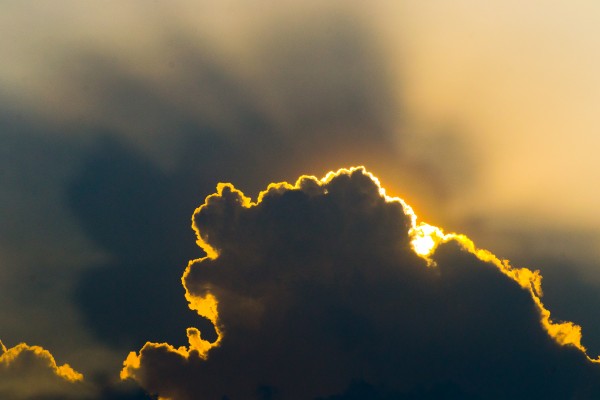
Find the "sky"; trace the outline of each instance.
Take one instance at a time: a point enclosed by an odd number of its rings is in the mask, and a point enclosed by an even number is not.
[[[18,399],[199,399],[204,398],[259,399],[594,398],[600,393],[599,366],[594,361],[600,354],[600,237],[598,136],[600,93],[600,6],[591,1],[372,1],[174,1],[4,1],[0,6],[0,391],[0,397]],[[531,377],[526,388],[518,377]]]

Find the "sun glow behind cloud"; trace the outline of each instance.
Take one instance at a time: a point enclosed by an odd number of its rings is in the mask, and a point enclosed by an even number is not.
[[[452,233],[446,234],[440,228],[424,223],[416,223],[417,217],[413,213],[415,222],[409,233],[411,240],[411,246],[415,253],[426,260],[429,266],[436,266],[432,258],[438,244],[454,240],[460,244],[464,250],[471,253],[484,262],[491,262],[503,273],[518,283],[522,287],[530,292],[531,296],[539,310],[541,324],[551,337],[558,343],[562,345],[572,345],[584,353],[591,362],[600,363],[600,356],[594,359],[587,354],[586,349],[581,343],[582,335],[580,326],[569,321],[557,322],[552,320],[550,311],[545,307],[541,299],[543,295],[541,283],[542,277],[539,270],[533,271],[527,268],[514,268],[510,265],[508,260],[502,260],[487,250],[477,248],[472,240],[464,235]]]
[[[190,308],[213,323],[219,337],[213,343],[202,339],[200,331],[195,328],[189,328],[187,333],[190,346],[177,348],[165,343],[146,343],[139,353],[131,352],[125,361],[121,375],[122,379],[133,378],[143,383],[144,378],[140,375],[146,354],[160,349],[173,354],[178,354],[187,360],[195,353],[202,359],[209,361],[212,349],[221,346],[227,346],[228,325],[222,325],[219,313],[219,296],[209,283],[203,284],[192,292],[188,286],[190,282],[192,270],[205,261],[216,260],[221,256],[220,244],[209,234],[202,231],[197,225],[195,218],[209,208],[212,214],[222,218],[227,212],[223,207],[232,201],[236,210],[249,210],[259,206],[268,198],[290,192],[301,190],[305,193],[319,193],[327,195],[327,186],[337,178],[358,173],[368,177],[375,184],[380,196],[388,203],[399,203],[410,222],[408,233],[411,248],[414,253],[425,260],[428,268],[437,268],[435,259],[437,247],[443,243],[456,242],[464,252],[473,255],[482,262],[493,265],[503,274],[512,280],[529,293],[538,312],[540,324],[550,337],[558,344],[564,346],[572,346],[585,354],[586,350],[581,343],[581,327],[571,322],[556,322],[551,319],[550,312],[542,302],[541,276],[539,271],[532,271],[526,268],[513,268],[507,260],[501,260],[489,251],[477,248],[469,238],[463,235],[452,233],[445,234],[440,228],[420,222],[411,207],[400,198],[387,195],[384,189],[377,178],[362,167],[353,167],[329,172],[321,179],[311,176],[303,175],[294,184],[284,183],[272,183],[253,201],[229,183],[222,183],[218,185],[216,193],[207,197],[203,205],[197,208],[194,214],[192,227],[196,233],[198,245],[208,254],[205,258],[190,261],[182,278]],[[586,353],[586,358],[594,363],[599,361],[589,357]]]
[[[256,196],[265,183],[295,178],[306,170],[321,177],[323,172],[341,165],[365,164],[376,171],[390,194],[399,194],[419,212],[411,231],[410,246],[434,274],[446,245],[455,245],[492,265],[531,295],[543,327],[556,341],[598,354],[597,293],[598,225],[596,175],[598,80],[598,4],[585,0],[523,4],[513,0],[491,4],[465,0],[438,4],[423,2],[309,2],[255,4],[233,0],[211,5],[185,0],[154,4],[130,3],[116,8],[60,0],[45,6],[6,2],[0,19],[6,33],[0,40],[7,56],[0,69],[4,89],[3,152],[2,247],[3,340],[12,345],[23,342],[40,344],[90,377],[101,371],[115,372],[128,349],[138,349],[147,340],[186,344],[185,352],[207,355],[226,345],[227,327],[218,317],[225,304],[213,287],[183,294],[179,279],[188,259],[197,256],[184,223],[189,213],[222,179],[233,183],[251,197],[239,197],[252,211],[265,206]],[[206,237],[204,266],[227,257],[227,253]],[[192,320],[201,314],[215,326],[218,339]],[[103,146],[96,136],[107,134],[122,151]],[[148,287],[163,287],[151,300],[144,297]],[[494,253],[533,269],[514,268]],[[40,222],[35,230],[22,222],[30,217]],[[557,318],[573,320],[585,327],[582,345],[580,327]],[[161,217],[150,221],[154,206],[162,210]],[[546,297],[542,297],[541,276],[534,268],[542,268]],[[104,312],[119,303],[119,313]]]
[[[580,326],[569,321],[557,322],[552,320],[550,311],[545,307],[541,299],[543,294],[541,285],[542,277],[538,270],[534,271],[527,268],[514,268],[510,265],[508,260],[502,260],[487,250],[477,248],[472,240],[464,235],[452,233],[446,234],[440,228],[424,223],[417,223],[417,217],[413,210],[400,198],[387,196],[378,179],[374,175],[369,174],[379,187],[382,193],[388,201],[398,201],[402,203],[407,214],[411,215],[413,225],[409,232],[411,239],[411,246],[415,253],[426,260],[429,266],[436,266],[432,258],[438,243],[454,240],[458,242],[464,250],[473,254],[482,261],[494,264],[500,271],[514,280],[522,287],[530,292],[531,296],[539,310],[541,324],[551,337],[558,343],[562,345],[571,345],[583,352],[590,361],[600,364],[600,356],[594,359],[589,356],[581,342],[582,335]],[[329,172],[328,176],[332,174],[348,173],[360,167],[353,167],[348,170],[342,169],[336,172]]]
[[[208,256],[190,261],[181,279],[189,308],[212,323],[217,335],[216,340],[209,341],[203,338],[199,329],[192,327],[187,329],[188,346],[175,347],[167,343],[146,343],[139,353],[130,352],[123,364],[121,379],[133,379],[141,383],[145,382],[144,363],[150,353],[158,350],[180,357],[193,365],[196,359],[209,363],[213,349],[227,345],[228,326],[220,317],[220,291],[209,282],[197,284],[192,270],[202,263],[216,261],[231,250],[227,245],[199,228],[196,218],[206,212],[219,218],[225,217],[230,206],[241,211],[262,207],[263,203],[286,194],[300,191],[311,196],[327,196],[331,184],[338,179],[359,174],[372,182],[380,198],[387,204],[400,206],[408,220],[407,232],[410,249],[425,262],[426,269],[438,269],[436,250],[443,244],[456,243],[462,251],[472,255],[484,263],[491,265],[523,289],[528,292],[537,310],[540,326],[557,344],[574,348],[583,353],[591,363],[599,363],[600,359],[594,359],[587,355],[585,347],[581,343],[581,327],[571,322],[558,322],[553,320],[549,311],[542,302],[541,273],[525,268],[514,268],[505,260],[500,259],[487,250],[477,248],[470,238],[456,233],[444,233],[442,229],[419,221],[413,209],[400,198],[388,195],[378,179],[362,167],[353,167],[329,172],[321,179],[304,174],[293,185],[285,182],[271,184],[253,201],[229,183],[220,183],[215,194],[208,196],[203,204],[194,211],[192,227],[196,233],[197,243]],[[7,371],[26,353],[30,353],[44,364],[43,370],[67,382],[83,382],[83,376],[67,364],[58,366],[49,352],[40,347],[22,344],[10,349],[2,346],[1,364]],[[263,311],[260,304],[254,304],[252,299],[240,298],[248,310],[260,317]],[[189,287],[190,282],[195,283],[193,289]]]

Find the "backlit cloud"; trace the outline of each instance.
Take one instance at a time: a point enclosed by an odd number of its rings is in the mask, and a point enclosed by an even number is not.
[[[83,375],[67,364],[58,365],[50,352],[38,346],[31,346],[21,343],[11,348],[7,348],[0,342],[0,390],[0,397],[5,399],[70,398],[82,398],[89,393],[90,388],[83,384]]]
[[[600,197],[597,153],[600,51],[600,4],[560,0],[539,10],[513,2],[408,2],[336,0],[199,2],[188,0],[113,2],[58,0],[46,2],[2,1],[0,50],[0,253],[0,338],[7,344],[34,343],[51,350],[58,361],[74,366],[102,399],[141,395],[131,380],[117,384],[122,363],[130,349],[138,350],[148,341],[173,345],[162,349],[183,356],[193,349],[204,356],[201,366],[227,377],[226,369],[215,366],[215,354],[228,353],[241,320],[273,335],[257,321],[277,307],[244,287],[276,287],[277,271],[296,265],[288,259],[328,265],[326,244],[337,230],[308,224],[316,232],[292,249],[283,241],[278,267],[254,267],[265,253],[248,249],[252,241],[217,243],[218,226],[201,229],[218,258],[195,263],[183,287],[180,276],[189,259],[203,256],[188,225],[189,215],[220,181],[231,182],[253,200],[269,182],[294,181],[302,172],[320,176],[341,165],[368,165],[392,193],[400,193],[428,223],[473,237],[479,246],[511,259],[511,265],[541,268],[541,273],[512,267],[490,253],[477,250],[468,238],[410,222],[408,251],[399,258],[369,255],[367,264],[385,262],[404,272],[411,264],[445,272],[441,257],[453,245],[475,256],[521,289],[546,335],[594,356],[600,353],[600,267],[600,213],[595,212]],[[209,266],[225,264],[227,259],[254,271],[237,286],[226,281],[241,278],[225,268],[206,279],[215,288],[198,286]],[[319,396],[380,391],[382,383],[360,376],[342,389],[323,390]],[[406,229],[394,234],[364,222],[368,235],[405,237]],[[335,285],[319,274],[341,269],[337,266],[308,272],[325,286]],[[365,252],[380,254],[386,241],[364,241]],[[284,391],[286,385],[267,375],[262,390],[273,385]],[[256,240],[270,240],[270,230],[255,228]],[[242,211],[271,214],[262,203]],[[384,326],[378,313],[364,326]],[[277,216],[293,223],[296,209]],[[281,290],[297,298],[292,284],[286,283]],[[442,382],[427,393],[452,390]],[[399,392],[419,391],[408,384]],[[540,275],[544,276],[542,305]],[[298,190],[283,186],[281,192]]]
[[[230,184],[222,184],[193,215],[193,226],[207,257],[191,261],[182,278],[190,307],[213,322],[218,340],[206,341],[198,329],[188,328],[189,346],[176,348],[168,344],[147,343],[139,353],[129,353],[121,377],[134,379],[151,393],[174,400],[226,398],[337,399],[364,398],[391,399],[445,397],[476,398],[593,398],[600,395],[600,370],[580,343],[581,331],[577,324],[553,322],[541,301],[541,276],[537,272],[512,267],[485,250],[477,249],[466,236],[443,233],[440,229],[419,224],[411,208],[399,199],[386,196],[377,179],[360,167],[331,173],[321,180],[304,175],[294,184],[271,184],[254,202]]]

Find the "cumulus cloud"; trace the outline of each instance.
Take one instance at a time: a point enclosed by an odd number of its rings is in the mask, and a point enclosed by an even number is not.
[[[115,9],[65,0],[41,7],[14,2],[0,17],[10,34],[0,38],[7,55],[0,69],[2,114],[0,118],[0,221],[1,274],[2,334],[6,342],[44,343],[87,375],[117,368],[123,349],[139,348],[147,340],[178,344],[185,339],[185,328],[195,323],[204,338],[214,340],[214,330],[188,312],[179,279],[181,266],[198,253],[185,222],[190,212],[219,179],[229,179],[252,195],[267,182],[290,178],[305,170],[317,174],[343,163],[367,163],[389,182],[400,182],[430,220],[474,234],[481,244],[484,228],[467,229],[469,222],[499,220],[523,230],[522,212],[509,223],[504,205],[496,204],[484,219],[479,207],[481,195],[502,200],[497,188],[520,179],[493,180],[486,166],[489,160],[504,160],[482,151],[499,147],[485,145],[497,130],[514,151],[513,138],[497,122],[516,118],[493,118],[493,130],[483,122],[467,136],[469,123],[461,109],[480,114],[481,106],[498,111],[530,110],[513,100],[524,96],[502,96],[512,105],[492,108],[485,92],[497,94],[498,90],[468,91],[445,84],[472,68],[430,68],[458,64],[398,50],[398,39],[387,33],[388,27],[401,27],[408,49],[425,49],[460,61],[484,48],[489,60],[503,58],[482,30],[466,39],[445,34],[453,24],[470,27],[469,21],[486,21],[479,12],[457,20],[436,9],[441,18],[429,21],[430,13],[384,7],[305,1],[295,4],[271,2],[257,13],[254,3],[238,2],[208,5],[184,0],[161,5],[131,4],[120,8],[115,19]],[[595,289],[578,281],[569,286],[558,276],[561,291],[556,304],[567,307],[561,315],[572,316],[571,300],[589,290],[589,319],[596,320]],[[422,38],[422,32],[476,51],[457,52]],[[432,103],[458,111],[458,120],[426,112]],[[528,213],[528,230],[537,243],[546,242]],[[516,239],[514,233],[502,235],[490,229],[490,246],[499,246],[501,236]],[[565,341],[578,344],[579,332],[567,324],[566,331]],[[188,335],[200,349],[208,347],[193,329]],[[378,387],[359,381],[346,389],[353,391]],[[566,253],[595,254],[570,244]],[[558,226],[563,234],[573,239],[573,232]],[[426,99],[425,112],[419,112],[420,99]],[[519,254],[531,257],[531,244]],[[520,146],[528,161],[530,146]],[[392,24],[387,26],[381,15],[389,16]],[[38,221],[32,230],[25,220]],[[467,47],[471,37],[482,39]],[[207,298],[194,306],[210,305]],[[487,179],[475,179],[482,170]],[[515,58],[505,57],[498,66]],[[539,264],[528,258],[523,264]],[[443,197],[437,208],[430,206]],[[581,200],[590,196],[569,196]]]
[[[134,379],[150,392],[169,399],[318,399],[490,398],[593,398],[600,395],[600,371],[581,344],[581,329],[572,323],[555,323],[541,301],[541,278],[538,272],[515,268],[486,251],[477,249],[468,238],[417,223],[415,214],[403,201],[386,196],[377,179],[360,167],[328,174],[324,179],[303,176],[294,184],[272,184],[253,202],[231,184],[222,184],[192,215],[198,243],[209,256],[190,262],[182,278],[189,306],[214,324],[218,339],[210,343],[196,327],[187,329],[189,345],[177,348],[165,343],[147,343],[138,354],[131,352],[124,364],[121,377]]]
[[[69,80],[90,86],[85,97],[102,121],[115,130],[101,129],[90,121],[100,139],[91,143],[82,156],[84,161],[65,190],[66,206],[86,236],[108,256],[80,273],[72,301],[78,306],[87,328],[99,342],[124,351],[140,347],[148,340],[185,344],[184,329],[194,323],[195,316],[188,312],[180,282],[181,270],[191,256],[200,256],[186,222],[199,200],[212,192],[216,181],[230,179],[254,195],[268,182],[294,178],[306,170],[319,174],[343,163],[368,163],[388,172],[398,170],[415,180],[430,181],[416,178],[423,166],[409,168],[394,143],[400,134],[394,127],[396,114],[401,111],[386,76],[385,58],[377,49],[370,27],[352,12],[339,10],[331,15],[308,14],[270,23],[259,33],[248,34],[247,55],[235,63],[228,62],[225,49],[211,46],[207,37],[191,39],[184,32],[165,49],[165,58],[174,64],[157,78],[138,73],[138,63],[108,63],[103,52],[85,55],[79,69],[68,76]],[[255,65],[248,58],[260,64],[243,74],[231,70],[231,64]],[[77,137],[77,129],[67,130]],[[436,170],[429,171],[426,176],[435,175]]]
[[[21,343],[9,349],[0,342],[0,390],[0,397],[18,400],[22,399],[63,398],[81,398],[90,394],[89,389],[83,382],[83,375],[67,364],[58,365],[50,352],[39,346],[32,346]]]
[[[384,175],[412,179],[411,194],[421,185],[422,202],[430,192],[444,192],[446,172],[454,170],[452,162],[442,162],[455,146],[443,145],[444,154],[415,156],[415,146],[406,143],[402,104],[395,90],[396,80],[389,72],[389,60],[374,25],[362,10],[345,2],[323,8],[321,2],[280,5],[275,1],[256,15],[254,5],[235,1],[237,13],[230,13],[230,5],[203,5],[185,0],[149,8],[140,4],[123,7],[114,19],[114,10],[82,8],[69,0],[45,7],[16,4],[0,16],[5,25],[14,27],[19,40],[0,39],[11,55],[0,68],[0,79],[8,89],[0,95],[0,184],[4,191],[0,199],[0,246],[6,267],[0,267],[2,302],[14,305],[0,310],[5,342],[44,343],[73,362],[87,374],[118,368],[120,358],[111,354],[142,346],[146,340],[185,343],[184,329],[192,323],[179,280],[181,266],[198,253],[186,222],[197,201],[213,191],[214,182],[227,178],[254,195],[267,182],[293,178],[305,170],[318,175],[342,163],[368,163]],[[35,231],[21,222],[26,220],[38,220]],[[92,350],[107,356],[82,357]],[[71,328],[55,334],[54,325]],[[39,27],[35,30],[21,31],[26,25]],[[470,159],[462,151],[456,160]]]

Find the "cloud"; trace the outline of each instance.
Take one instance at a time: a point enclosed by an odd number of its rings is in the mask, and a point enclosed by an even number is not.
[[[134,379],[149,392],[175,400],[220,398],[303,399],[311,398],[332,399],[370,398],[377,399],[430,398],[592,398],[600,394],[600,370],[581,345],[581,329],[572,323],[554,323],[541,301],[541,276],[535,271],[514,268],[485,250],[477,249],[469,239],[418,223],[412,209],[399,199],[386,196],[377,179],[360,167],[331,173],[321,180],[304,175],[294,184],[271,184],[254,202],[230,184],[221,184],[192,215],[198,243],[209,256],[190,262],[182,278],[190,308],[213,322],[219,338],[212,342],[203,339],[202,332],[192,327],[187,330],[189,345],[176,348],[166,343],[147,343],[138,354],[131,352],[124,364],[121,377]]]
[[[436,68],[451,62],[422,62],[418,54],[389,52],[397,41],[381,33],[382,20],[368,18],[377,6],[312,7],[272,4],[255,14],[255,4],[233,2],[239,12],[230,13],[231,4],[222,6],[183,2],[157,7],[125,6],[116,18],[112,9],[61,1],[49,7],[11,5],[1,17],[13,33],[0,39],[9,53],[0,73],[3,84],[0,150],[1,211],[0,244],[3,255],[1,302],[12,304],[1,311],[4,340],[42,343],[89,376],[91,371],[118,365],[120,348],[139,348],[147,340],[180,344],[194,317],[186,308],[183,288],[179,285],[180,267],[197,254],[186,222],[197,201],[213,190],[214,182],[225,178],[252,195],[268,181],[286,180],[304,171],[319,174],[342,163],[366,163],[389,183],[400,182],[430,220],[474,234],[481,244],[481,230],[465,228],[466,215],[482,215],[480,204],[489,208],[485,218],[506,221],[510,211],[480,200],[482,194],[498,200],[498,185],[481,186],[491,181],[486,162],[505,158],[488,157],[478,145],[497,150],[488,133],[498,131],[514,151],[514,142],[496,122],[514,122],[516,118],[493,118],[493,130],[484,123],[476,125],[425,112],[426,126],[415,126],[408,101],[438,105],[476,113],[491,104],[485,93],[500,93],[470,77],[484,93],[447,86],[445,79],[457,82],[455,68]],[[387,12],[394,25],[408,29],[405,39],[420,51],[430,51],[440,46],[415,46],[422,31],[466,48],[464,38],[438,34],[440,26],[463,20],[446,17],[429,22],[416,12]],[[531,215],[513,213],[517,225],[544,243]],[[498,59],[497,46],[489,46],[488,35],[469,35],[480,40],[492,60]],[[494,111],[529,110],[513,100],[523,96],[505,96],[511,107],[492,107]],[[439,52],[460,60],[472,52]],[[204,337],[212,339],[209,327],[196,322]],[[573,293],[565,293],[557,302],[568,306]],[[497,230],[491,233],[494,247],[501,241]],[[96,138],[105,134],[114,141],[107,145]],[[582,282],[576,282],[571,292],[582,294]],[[532,146],[521,146],[526,161]],[[21,222],[35,219],[36,230]],[[590,318],[595,319],[595,307],[590,305]],[[522,181],[502,178],[502,184]],[[560,316],[574,315],[567,307]],[[471,127],[471,136],[465,136],[464,127]],[[398,24],[399,15],[411,23]],[[55,331],[55,325],[74,329]],[[580,200],[590,196],[566,196]],[[476,180],[480,171],[487,178]]]
[[[114,10],[82,8],[68,0],[44,8],[15,4],[0,18],[18,34],[19,40],[0,39],[11,50],[10,63],[0,66],[0,80],[6,84],[0,102],[5,110],[0,117],[0,183],[4,195],[0,199],[0,246],[4,262],[1,298],[14,306],[1,309],[4,341],[42,343],[75,364],[87,374],[119,365],[120,356],[80,356],[85,351],[112,353],[142,346],[145,341],[185,342],[184,329],[192,323],[179,280],[181,268],[191,256],[200,256],[185,221],[199,200],[213,191],[214,182],[227,178],[252,195],[268,182],[293,178],[305,170],[318,175],[343,163],[366,163],[387,176],[407,177],[427,188],[444,186],[443,179],[430,179],[453,169],[448,162],[433,165],[426,156],[410,156],[414,146],[401,152],[396,144],[407,130],[398,128],[403,106],[396,100],[395,83],[376,30],[361,8],[340,3],[323,8],[320,4],[269,5],[269,13],[230,12],[230,8],[185,1],[158,7],[125,6],[114,19]],[[235,1],[236,9],[253,10],[255,6]],[[69,324],[68,335],[50,328]],[[22,222],[27,220],[37,220],[35,231]],[[37,26],[36,31],[22,31],[24,26]],[[179,20],[184,16],[193,18],[189,24]]]
[[[1,201],[0,247],[3,259],[0,297],[11,306],[1,310],[4,341],[40,343],[75,365],[88,376],[118,371],[123,353],[142,346],[147,340],[186,343],[185,328],[194,324],[208,337],[209,324],[202,326],[187,307],[179,277],[190,256],[201,256],[186,222],[199,199],[212,192],[215,180],[233,179],[247,191],[259,191],[267,181],[286,179],[308,169],[318,174],[341,161],[355,163],[397,158],[390,118],[398,111],[384,71],[384,61],[362,19],[342,11],[316,17],[317,11],[266,22],[259,33],[246,31],[248,53],[230,55],[228,47],[195,27],[206,26],[205,12],[188,13],[203,17],[191,29],[159,19],[146,22],[154,48],[133,44],[129,23],[115,41],[75,43],[69,39],[85,37],[79,32],[35,22],[37,13],[20,9],[27,23],[53,32],[52,37],[38,37],[47,62],[25,63],[14,70],[32,69],[26,91],[17,80],[9,79],[14,90],[6,91],[0,97],[6,109],[0,116],[0,186],[4,188]],[[250,65],[249,58],[261,64],[253,70],[239,70],[233,65]],[[110,16],[96,14],[94,21],[115,22]],[[81,20],[62,16],[61,26]],[[132,58],[130,45],[146,55]],[[22,221],[38,220],[35,231]],[[53,328],[58,325],[70,328],[58,332]],[[127,51],[119,51],[119,43],[125,44]],[[277,35],[269,32],[276,22]]]
[[[0,341],[0,398],[14,400],[150,400],[149,396],[133,382],[116,382],[109,376],[87,376],[84,380],[84,375],[67,364],[58,365],[53,355],[47,350],[39,346],[32,346],[25,343],[20,343],[9,349]]]
[[[157,77],[138,73],[139,63],[115,62],[102,51],[76,54],[82,61],[68,78],[69,86],[75,81],[88,88],[85,97],[96,114],[89,118],[98,140],[81,153],[84,161],[66,188],[64,196],[70,212],[89,239],[109,256],[82,272],[72,300],[80,308],[85,325],[99,342],[122,349],[139,348],[148,340],[185,343],[184,329],[192,324],[195,316],[188,313],[180,281],[181,269],[191,256],[200,256],[186,222],[199,199],[212,192],[215,180],[232,179],[249,193],[257,193],[268,182],[296,177],[301,171],[322,172],[344,163],[365,163],[388,170],[401,169],[403,158],[394,144],[397,135],[393,121],[399,109],[385,73],[385,60],[375,45],[371,30],[350,12],[340,11],[330,15],[304,15],[268,23],[276,26],[253,35],[246,56],[238,55],[242,61],[251,58],[261,66],[243,73],[231,70],[224,51],[217,51],[206,38],[190,39],[190,32],[166,33],[163,40],[172,42],[161,61],[174,63]],[[95,122],[96,117],[113,129],[100,129]],[[77,137],[77,128],[70,127],[70,136]],[[206,336],[208,327],[201,327]]]
[[[13,399],[56,398],[81,398],[85,395],[89,395],[89,387],[83,383],[83,375],[67,364],[58,365],[50,352],[38,346],[31,346],[21,343],[11,348],[7,348],[0,342],[0,382],[0,397]]]

